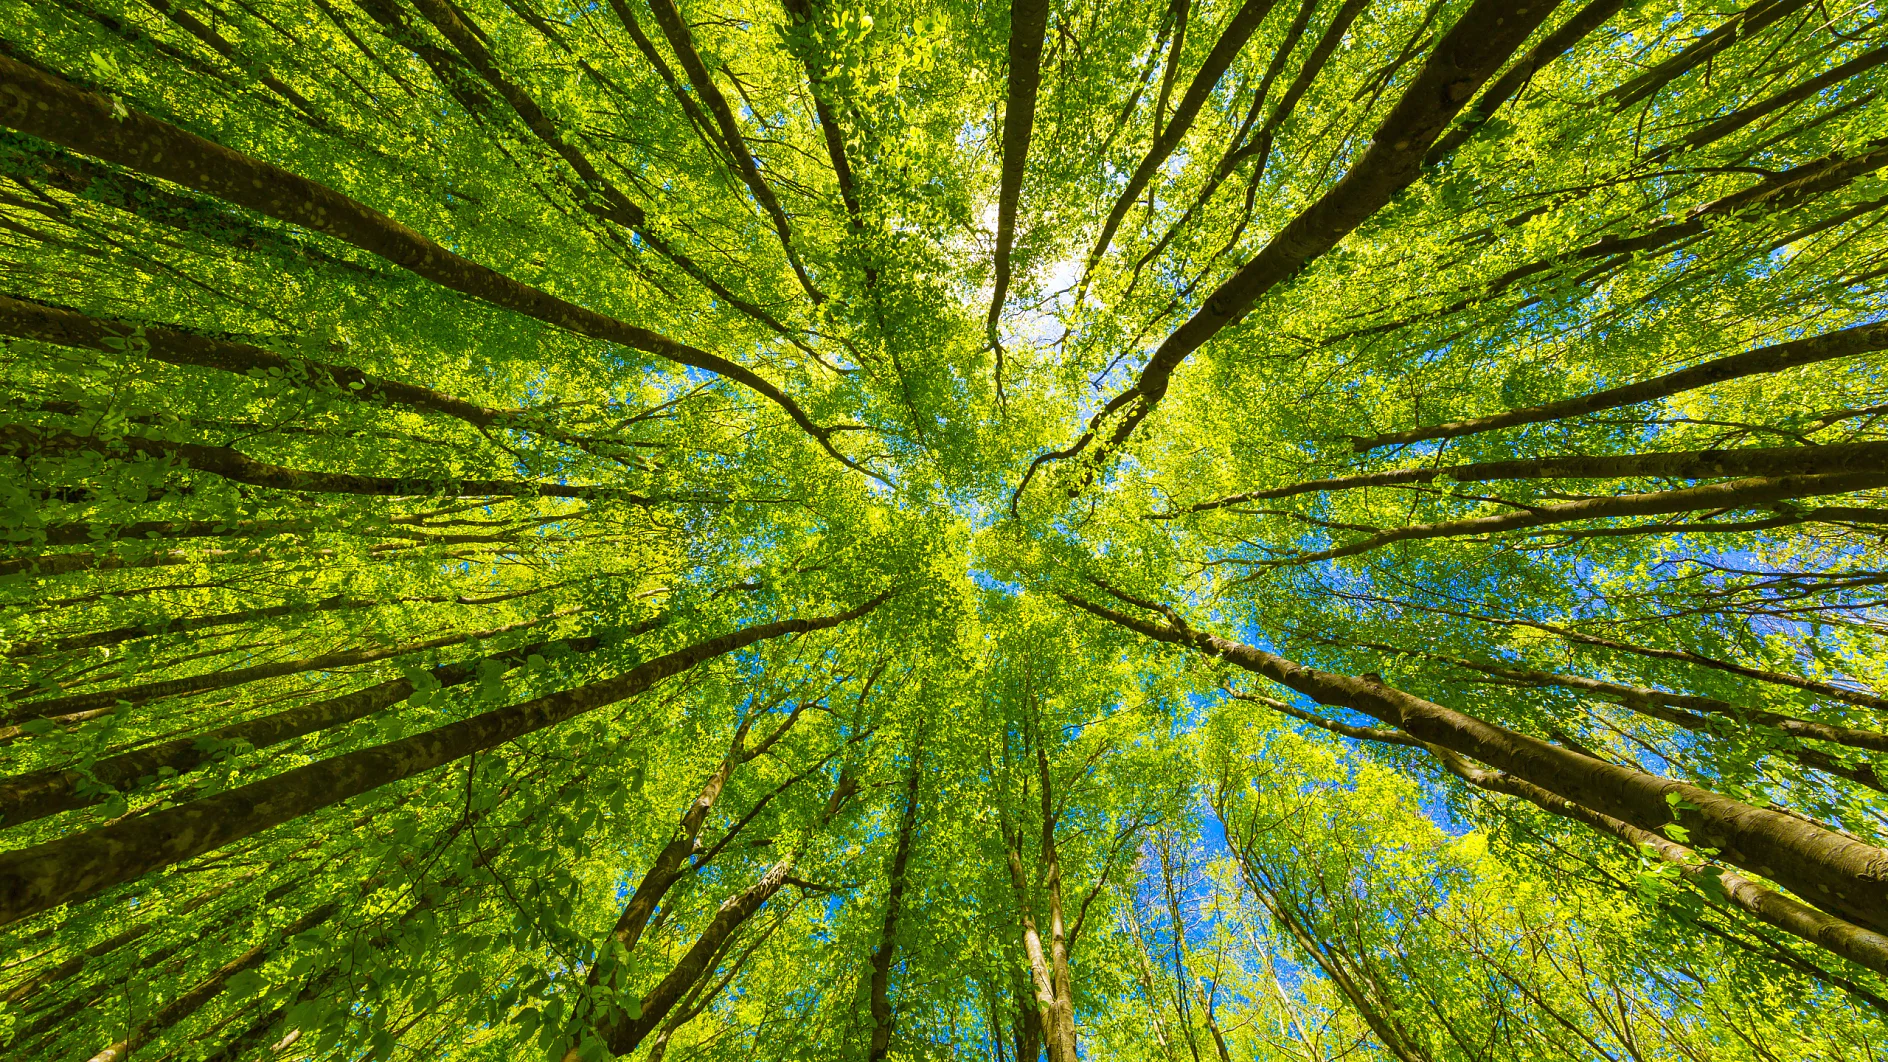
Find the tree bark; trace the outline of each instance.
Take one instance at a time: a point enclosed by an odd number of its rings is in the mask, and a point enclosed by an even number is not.
[[[1499,108],[1523,89],[1540,69],[1572,48],[1601,26],[1624,6],[1624,0],[1594,0],[1553,31],[1484,90],[1458,121],[1427,152],[1423,161],[1425,168],[1437,167],[1487,122]]]
[[[792,244],[792,235],[788,220],[775,194],[762,175],[731,108],[696,49],[690,30],[673,0],[650,0],[650,7],[658,26],[680,62],[689,79],[713,116],[730,157],[735,161],[737,171],[771,220],[788,262],[808,295],[816,304],[824,301],[824,296],[813,283]],[[423,0],[434,4],[440,0]]]
[[[1664,477],[1686,479],[1823,475],[1872,471],[1888,466],[1888,442],[1854,442],[1829,445],[1551,457],[1393,470],[1314,480],[1244,493],[1193,505],[1184,512],[1208,511],[1252,501],[1377,486],[1432,483],[1436,481],[1481,482],[1529,479],[1592,479]],[[1888,328],[1883,329],[1884,345],[1888,345]]]
[[[1767,726],[1800,738],[1811,738],[1874,751],[1888,752],[1888,734],[1798,718],[1708,697],[1605,681],[1587,677],[1482,662],[1441,654],[1418,652],[1420,656],[1532,686],[1558,686],[1593,693],[1615,699],[1624,706],[1638,710],[1644,705],[1661,705],[1687,712],[1719,716],[1747,724]],[[1345,644],[1391,653],[1408,652],[1384,644],[1365,642],[1343,643],[1330,639],[1330,644]]]
[[[427,387],[377,376],[356,368],[304,358],[291,358],[249,343],[206,337],[166,326],[99,319],[15,296],[0,295],[0,333],[76,348],[141,353],[168,364],[205,368],[241,375],[280,375],[328,393],[449,416],[477,428],[519,427],[571,445],[596,445],[595,441],[556,431],[533,422],[530,409],[506,410],[483,406]]]
[[[37,641],[17,643],[1,655],[14,659],[49,653],[60,653],[111,647],[141,638],[194,632],[312,612],[347,611],[380,606],[383,602],[335,595],[315,602],[298,602],[228,613],[174,617],[156,617],[143,623],[87,633],[52,637]]]
[[[507,480],[462,479],[451,476],[427,477],[393,477],[301,470],[254,459],[232,448],[128,436],[107,440],[15,424],[0,426],[0,453],[19,458],[74,452],[90,452],[125,459],[134,454],[172,462],[178,467],[206,472],[234,482],[289,492],[343,494],[386,497],[489,496],[616,500],[646,507],[658,501],[621,488],[598,485],[575,485]]]
[[[223,992],[230,977],[257,965],[267,958],[271,948],[264,944],[257,944],[206,976],[182,995],[166,1004],[155,1013],[139,1022],[125,1038],[108,1046],[93,1056],[88,1062],[125,1062],[135,1049],[166,1029],[189,1017]],[[312,910],[284,929],[279,936],[283,941],[322,924],[339,911],[339,904],[329,903]]]
[[[1266,566],[1307,564],[1366,553],[1397,542],[1483,535],[1590,519],[1762,506],[1797,498],[1844,494],[1888,485],[1888,469],[1840,473],[1746,478],[1705,486],[1540,505],[1517,512],[1414,525],[1369,536],[1365,539],[1330,549],[1261,562]]]
[[[1476,0],[1439,42],[1420,71],[1376,131],[1369,147],[1338,183],[1284,227],[1254,258],[1208,296],[1200,310],[1165,339],[1143,368],[1135,384],[1114,397],[1093,418],[1073,448],[1037,456],[1016,492],[1019,496],[1041,463],[1075,456],[1088,448],[1104,425],[1114,423],[1097,461],[1125,441],[1165,395],[1173,372],[1193,352],[1234,321],[1243,317],[1267,293],[1329,250],[1420,176],[1424,154],[1472,94],[1557,6],[1558,0]]]
[[[1580,823],[1625,842],[1635,853],[1650,851],[1663,860],[1681,868],[1680,875],[1710,895],[1721,894],[1723,901],[1799,938],[1880,974],[1888,975],[1888,937],[1810,907],[1704,859],[1692,849],[1658,834],[1571,801],[1555,793],[1502,772],[1475,768],[1447,750],[1430,749],[1450,772],[1481,789],[1520,797],[1553,814]]]
[[[1662,87],[1743,39],[1755,34],[1780,19],[1809,5],[1812,0],[1756,0],[1749,7],[1733,16],[1723,24],[1679,53],[1613,90],[1618,109],[1622,110],[1658,91]]]
[[[737,728],[726,753],[679,819],[675,831],[640,880],[611,931],[610,939],[620,946],[625,955],[635,950],[642,934],[668,891],[690,871],[685,862],[700,849],[700,836],[709,815],[737,768],[779,740],[796,722],[801,710],[796,707],[786,721],[752,751],[744,745],[753,719],[744,720]],[[620,985],[623,972],[608,946],[600,949],[586,976],[586,985],[606,985],[613,993]]]
[[[1092,271],[1105,253],[1118,228],[1135,201],[1190,129],[1200,110],[1238,55],[1273,7],[1275,0],[1246,0],[1233,14],[1164,127],[1158,127],[1153,142],[1113,204],[1087,262],[1087,270]]]
[[[1016,218],[1031,140],[1040,80],[1040,66],[1049,9],[1048,0],[1010,0],[1008,42],[1008,80],[1004,118],[992,300],[987,314],[986,330],[994,340],[1011,280],[1011,254],[1015,238]],[[999,344],[997,386],[1001,394],[1001,356]]]
[[[709,971],[709,965],[735,931],[763,907],[786,882],[797,862],[797,852],[771,866],[758,881],[725,900],[692,946],[651,991],[641,998],[641,1017],[629,1020],[618,1010],[617,1019],[599,1031],[612,1054],[623,1055],[634,1050],[650,1032],[656,1029],[689,989]]]

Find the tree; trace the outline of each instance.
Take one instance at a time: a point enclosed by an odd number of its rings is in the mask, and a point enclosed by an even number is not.
[[[1862,1058],[1888,1038],[1888,264],[1888,41],[1872,11],[1787,1],[1336,0],[735,5],[695,0],[55,0],[6,8],[0,37],[0,1052],[22,1059],[992,1058],[998,1062]]]

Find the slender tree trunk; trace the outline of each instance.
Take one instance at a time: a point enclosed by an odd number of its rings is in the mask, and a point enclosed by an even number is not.
[[[994,342],[1011,279],[1011,255],[1016,233],[1016,221],[1034,122],[1040,78],[1040,65],[1050,6],[1046,0],[1012,0],[1009,13],[1008,40],[1008,78],[1004,113],[992,300],[987,314],[986,329]],[[1002,394],[1000,359],[997,368],[997,391]]]
[[[1189,507],[1188,512],[1207,511],[1249,501],[1377,486],[1432,483],[1436,481],[1479,482],[1532,479],[1600,479],[1658,477],[1690,479],[1823,475],[1875,471],[1888,464],[1888,442],[1859,442],[1827,445],[1631,454],[1556,457],[1394,470],[1309,481],[1234,495]],[[1883,345],[1888,347],[1888,327],[1882,326]]]
[[[607,1026],[599,1030],[605,1043],[614,1054],[623,1055],[633,1051],[647,1035],[658,1027],[687,990],[710,970],[710,962],[737,930],[764,906],[786,882],[797,862],[796,852],[772,865],[758,881],[724,901],[694,944],[649,993],[641,998],[641,1016],[630,1021],[620,1010]]]
[[[12,724],[35,718],[52,718],[122,704],[139,705],[161,699],[230,688],[270,678],[356,666],[442,648],[525,629],[571,614],[574,609],[535,619],[480,631],[444,635],[385,648],[352,650],[174,679],[160,680],[139,685],[33,701],[9,708],[1,723]]]
[[[914,743],[906,781],[905,804],[888,881],[886,910],[877,945],[870,956],[870,1011],[873,1027],[867,1053],[867,1062],[881,1062],[888,1056],[894,1029],[895,1013],[891,1004],[889,990],[891,969],[897,946],[897,927],[906,886],[906,874],[918,809],[918,794],[922,776],[922,738]]]
[[[1872,323],[1807,338],[1788,341],[1716,359],[1638,383],[1619,386],[1567,400],[1397,432],[1387,433],[1353,440],[1353,448],[1359,453],[1380,447],[1435,439],[1460,437],[1515,426],[1569,418],[1663,398],[1711,385],[1888,348],[1888,324]]]
[[[187,991],[138,1023],[124,1039],[114,1043],[95,1054],[88,1062],[123,1062],[131,1056],[132,1051],[168,1028],[189,1017],[223,992],[231,976],[260,964],[276,945],[258,943],[209,974]],[[284,929],[278,936],[284,941],[322,924],[339,911],[339,904],[329,903],[312,910]]]
[[[402,677],[329,699],[145,747],[96,761],[88,774],[94,784],[124,789],[167,768],[181,776],[214,759],[218,749],[238,745],[261,749],[358,720],[405,701],[416,691],[412,680]],[[81,792],[79,783],[88,776],[74,769],[51,769],[0,779],[0,828],[12,827],[63,811],[104,802],[108,797],[102,792]],[[478,678],[488,665],[509,671],[525,663],[529,657],[563,646],[576,653],[589,653],[602,643],[594,635],[553,642],[540,642],[476,659],[432,668],[429,673],[442,689],[458,686]],[[630,629],[629,637],[652,630],[661,620],[651,620]]]
[[[745,746],[752,718],[741,721],[726,753],[679,819],[674,833],[657,855],[622,910],[605,946],[601,948],[586,977],[586,984],[607,986],[613,993],[621,986],[624,959],[637,948],[640,938],[669,889],[690,872],[685,862],[700,850],[700,836],[709,815],[737,768],[779,740],[796,722],[801,711],[797,706],[784,723],[752,751]]]
[[[310,612],[342,611],[378,607],[381,601],[348,598],[344,595],[336,595],[316,602],[298,602],[221,614],[154,618],[142,623],[100,631],[55,637],[39,641],[17,643],[3,654],[14,659],[48,653],[61,653],[110,647],[141,638],[202,631]]]
[[[1384,1048],[1400,1062],[1429,1062],[1430,1056],[1409,1034],[1400,1021],[1390,1013],[1390,1001],[1382,999],[1371,979],[1354,975],[1363,968],[1363,959],[1347,955],[1341,947],[1314,934],[1300,911],[1254,863],[1245,847],[1235,836],[1222,808],[1215,806],[1227,840],[1249,888],[1264,905],[1276,924],[1283,926],[1301,948],[1329,978]]]
[[[406,738],[313,763],[241,787],[127,821],[0,854],[0,926],[57,905],[77,902],[148,872],[183,861],[296,818],[639,694],[660,680],[765,639],[833,627],[868,613],[889,595],[881,595],[856,608],[833,616],[758,624],[699,642],[642,664],[618,676],[494,710]]]
[[[1055,818],[1051,782],[1046,750],[1039,745],[1037,751],[1043,820],[1041,860],[1045,895],[1048,904],[1050,925],[1049,942],[1050,972],[1055,998],[1045,1021],[1045,1031],[1050,1050],[1050,1062],[1079,1062],[1074,1014],[1069,928],[1066,920],[1060,863],[1054,835]]]
[[[45,455],[84,452],[129,460],[133,454],[171,462],[179,468],[205,472],[230,481],[282,491],[392,497],[486,496],[613,500],[644,506],[653,501],[623,488],[496,479],[460,479],[448,476],[377,476],[297,469],[258,460],[232,448],[128,436],[107,440],[17,425],[0,426],[0,453],[23,458]]]
[[[515,427],[592,452],[607,450],[610,442],[563,431],[547,424],[530,409],[505,410],[482,405],[422,386],[374,375],[354,367],[286,356],[252,344],[203,336],[163,325],[100,319],[19,297],[0,294],[0,333],[76,348],[139,353],[168,364],[211,369],[241,375],[280,375],[332,395],[448,416],[482,431],[502,427]]]
[[[1046,938],[1038,923],[1021,852],[1020,828],[1013,830],[1006,820],[1002,825],[1007,863],[1018,912],[1021,938],[1028,965],[1042,1039],[1051,1062],[1079,1062],[1073,1015],[1072,983],[1059,861],[1054,843],[1054,802],[1045,751],[1037,748],[1043,822],[1038,863],[1044,897],[1048,907],[1048,933]]]
[[[1244,46],[1269,13],[1276,0],[1246,0],[1233,14],[1182,97],[1169,121],[1158,127],[1153,142],[1117,196],[1088,259],[1086,270],[1092,271],[1108,247],[1118,228],[1135,201],[1178,146],[1202,108]]]
[[[463,258],[392,219],[326,187],[228,149],[136,111],[117,117],[122,105],[0,55],[0,122],[70,149],[215,196],[275,218],[338,238],[450,289],[591,338],[618,343],[734,380],[779,406],[837,458],[830,444],[831,429],[818,426],[785,392],[743,366],[656,333],[572,304]]]
[[[1065,459],[1085,450],[1105,427],[1111,430],[1102,447],[1103,456],[1124,442],[1166,394],[1172,374],[1192,353],[1235,320],[1242,318],[1265,294],[1324,254],[1421,176],[1424,154],[1470,97],[1554,10],[1559,0],[1534,0],[1525,7],[1512,0],[1476,0],[1439,40],[1422,67],[1379,126],[1368,147],[1338,183],[1288,223],[1246,264],[1202,301],[1201,308],[1163,341],[1142,369],[1135,383],[1109,401],[1092,419],[1087,431],[1072,448],[1038,457],[1030,472],[1047,460]]]
[[[1572,48],[1601,26],[1624,6],[1624,0],[1593,0],[1546,37],[1486,88],[1457,123],[1432,146],[1423,159],[1425,168],[1438,166],[1488,121],[1501,106],[1523,89],[1541,68]]]
[[[1014,1046],[1017,1062],[1039,1062],[1042,1052],[1043,1037],[1040,1011],[1032,989],[1033,973],[1019,973],[1011,968],[1011,989],[1017,1008],[1017,1021],[1014,1027]]]
[[[1702,858],[1695,850],[1661,835],[1583,806],[1550,791],[1501,772],[1474,767],[1447,750],[1430,749],[1452,773],[1481,789],[1520,797],[1553,814],[1583,824],[1621,840],[1634,852],[1652,852],[1680,869],[1681,876],[1700,887],[1706,895],[1740,909],[1769,924],[1875,972],[1888,976],[1888,936],[1819,911]]]
[[[675,53],[690,81],[713,116],[729,156],[734,160],[738,174],[771,220],[787,260],[807,295],[816,303],[823,302],[825,297],[814,284],[794,248],[788,219],[772,189],[762,175],[731,108],[696,49],[689,27],[673,0],[651,0],[650,8],[661,31]],[[440,0],[422,0],[434,4]]]
[[[1664,86],[1741,40],[1760,31],[1780,19],[1807,6],[1811,0],[1755,0],[1750,6],[1734,15],[1723,25],[1702,37],[1678,54],[1615,89],[1613,93],[1621,110],[1651,95]]]
[[[1503,532],[1593,519],[1766,506],[1779,501],[1850,493],[1888,485],[1888,469],[1819,475],[1752,477],[1703,486],[1531,506],[1524,510],[1487,516],[1412,525],[1380,533],[1341,546],[1262,563],[1267,566],[1307,564],[1363,554],[1399,542],[1497,534]]]
[[[594,1020],[594,1031],[613,1054],[622,1055],[633,1051],[653,1032],[664,1026],[665,1020],[711,970],[734,936],[790,879],[804,851],[795,849],[769,867],[755,883],[725,899],[693,945],[640,1001],[640,1014],[632,1019],[625,1010],[614,1006],[603,1010]],[[820,819],[823,826],[838,813],[855,784],[849,772],[842,770]],[[564,1057],[564,1062],[577,1062],[579,1044],[573,1044]],[[763,744],[768,746],[787,730],[785,725]],[[762,745],[747,757],[758,754]]]

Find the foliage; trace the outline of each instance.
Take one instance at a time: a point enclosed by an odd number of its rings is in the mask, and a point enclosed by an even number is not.
[[[0,1049],[10,1058],[646,1058],[1119,1060],[1867,1059],[1888,1039],[1888,569],[1885,40],[1878,10],[1781,1],[1069,0],[1065,1],[719,0],[12,0],[0,22]]]

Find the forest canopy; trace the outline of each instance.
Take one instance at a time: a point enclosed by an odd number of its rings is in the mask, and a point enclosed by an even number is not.
[[[1877,4],[1786,0],[4,0],[0,42],[0,1055],[17,1060],[638,1059],[1338,1062],[1882,1060],[1888,1039],[1888,546],[1888,27]]]

